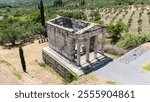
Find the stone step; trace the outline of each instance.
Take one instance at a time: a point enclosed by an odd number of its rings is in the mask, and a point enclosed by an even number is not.
[[[91,72],[99,69],[107,64],[112,61],[112,59],[108,57],[104,57],[103,59],[99,60],[94,63],[90,64],[89,65],[82,68],[83,73],[87,74]]]

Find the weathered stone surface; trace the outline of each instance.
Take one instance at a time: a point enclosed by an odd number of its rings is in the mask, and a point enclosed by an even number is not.
[[[47,53],[46,51],[42,50],[43,61],[51,67],[64,78],[66,78],[66,75],[70,75],[71,74],[69,70],[55,59],[53,58],[51,58],[53,57],[48,54]]]
[[[100,34],[102,34],[105,28],[106,27],[102,26],[92,23],[82,21],[74,19],[71,19],[63,17],[58,17],[47,22],[47,28],[49,44],[49,47],[61,55],[72,62],[74,62],[76,59],[76,65],[80,66],[80,56],[81,58],[82,54],[86,54],[87,58],[86,56],[87,63],[89,60],[89,55],[90,51],[94,51],[95,52],[95,56],[96,58],[97,48],[97,36]],[[64,67],[54,58],[50,56],[43,50],[43,58],[44,62],[51,66],[63,77],[66,76],[64,75],[70,71],[67,71],[66,67]],[[104,42],[103,43],[104,45]],[[103,47],[104,49],[104,46]]]

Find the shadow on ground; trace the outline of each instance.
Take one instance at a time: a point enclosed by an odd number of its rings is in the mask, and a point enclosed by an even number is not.
[[[97,59],[97,61],[93,63],[88,63],[90,64],[86,66],[81,69],[84,74],[88,74],[92,72],[102,68],[108,64],[113,61],[113,59],[107,56],[105,56],[101,59]]]

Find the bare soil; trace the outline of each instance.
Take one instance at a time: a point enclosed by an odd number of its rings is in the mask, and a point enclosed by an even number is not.
[[[22,70],[21,63],[20,65],[19,49],[17,48],[5,49],[4,50],[2,46],[0,46],[0,84],[25,84],[25,85],[29,84],[30,85],[41,84],[48,85],[46,84],[60,85],[65,84],[63,79],[51,68],[48,66],[46,66],[42,65],[42,48],[47,47],[48,45],[48,43],[39,44],[38,41],[35,41],[35,42],[24,47],[23,48],[26,64],[28,73],[24,73]],[[71,83],[69,84],[80,84],[78,85],[85,84],[90,84],[88,85],[95,84],[107,84],[107,80],[103,78],[91,73],[92,74],[81,76],[78,80]],[[18,75],[14,75],[14,72],[18,73],[16,74]]]

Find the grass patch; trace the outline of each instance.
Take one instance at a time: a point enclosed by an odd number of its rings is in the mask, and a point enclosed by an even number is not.
[[[19,81],[20,79],[21,81],[22,77],[21,73],[15,70],[14,69],[13,74]]]
[[[105,41],[106,44],[111,44],[111,39],[110,38],[106,38]],[[101,44],[102,43],[102,39],[99,35],[98,39],[98,43]]]
[[[138,46],[147,42],[150,42],[150,34],[138,34],[140,35],[132,34],[126,34],[125,37],[118,42],[117,41],[117,45],[126,49],[132,49]]]
[[[148,64],[143,66],[143,69],[147,71],[150,71],[150,63]]]
[[[108,80],[107,82],[106,80],[106,83],[112,85],[116,85],[116,81],[112,80]]]
[[[67,69],[69,71],[64,72],[66,73],[65,76],[64,78],[63,76],[63,82],[64,84],[68,84],[75,80],[78,80],[79,77],[77,76],[79,75],[75,75],[77,74],[72,71],[73,70]],[[40,62],[36,61],[40,67],[42,67],[46,70],[59,77],[60,77],[60,74],[58,73],[52,68],[48,65],[42,62]]]
[[[0,69],[0,73],[5,77],[8,78],[8,74],[4,72]]]
[[[35,61],[37,62],[39,66],[52,73],[53,74],[58,76],[58,75],[55,70],[48,65],[42,62]]]
[[[8,78],[8,74],[7,73],[3,73],[4,77]]]
[[[64,84],[68,84],[75,80],[78,80],[79,79],[78,75],[71,70],[70,69],[66,69],[69,71],[65,73],[67,74],[66,75],[64,79]]]
[[[34,61],[37,63],[38,63],[39,66],[48,71],[59,78],[61,78],[61,77],[53,68],[46,64],[42,62]]]
[[[8,66],[12,65],[11,64],[4,60],[0,60],[0,64],[2,64],[2,63],[7,65]]]

